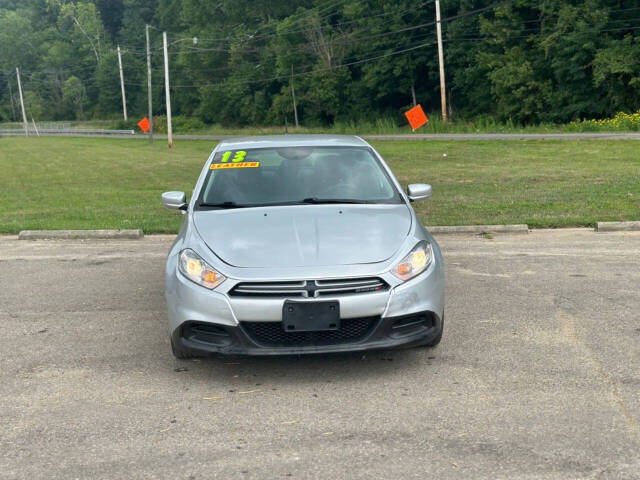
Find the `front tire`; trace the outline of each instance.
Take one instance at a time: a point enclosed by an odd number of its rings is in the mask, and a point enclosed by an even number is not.
[[[172,353],[176,359],[184,360],[189,359],[198,358],[198,355],[174,343],[173,339],[170,339]]]

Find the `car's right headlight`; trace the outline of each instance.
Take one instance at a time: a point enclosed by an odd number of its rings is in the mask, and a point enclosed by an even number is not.
[[[404,281],[406,281],[416,276],[426,270],[433,261],[433,253],[431,245],[428,241],[421,241],[391,270],[394,275]]]
[[[214,289],[223,282],[226,278],[203,260],[196,252],[190,249],[185,249],[180,252],[178,262],[178,268],[181,273],[190,280],[208,289]]]

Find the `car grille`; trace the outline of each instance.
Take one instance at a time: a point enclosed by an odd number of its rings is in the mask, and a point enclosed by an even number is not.
[[[341,319],[341,325],[338,330],[309,332],[292,332],[284,330],[282,322],[241,322],[241,326],[249,337],[259,345],[273,347],[284,347],[320,345],[332,345],[346,343],[353,343],[364,339],[376,326],[380,318],[376,316],[346,319]]]
[[[228,294],[232,296],[255,297],[272,297],[279,298],[302,297],[339,296],[384,291],[389,288],[388,284],[378,277],[367,277],[365,278],[322,280],[311,280],[287,282],[242,282],[234,286]]]

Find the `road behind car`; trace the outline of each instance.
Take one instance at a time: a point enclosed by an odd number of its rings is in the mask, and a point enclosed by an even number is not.
[[[574,478],[638,479],[640,468],[640,233],[597,234],[587,230],[559,230],[490,238],[471,236],[438,236],[447,267],[446,334],[440,347],[362,354],[272,358],[216,358],[193,361],[175,361],[168,346],[163,288],[163,266],[172,237],[155,236],[139,241],[27,242],[0,236],[0,478],[475,478],[561,479]]]

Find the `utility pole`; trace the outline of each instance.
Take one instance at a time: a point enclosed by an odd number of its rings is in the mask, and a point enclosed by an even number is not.
[[[417,106],[417,104],[415,90],[414,84],[412,82],[411,87],[411,91],[412,97],[413,107]]]
[[[20,102],[21,106],[23,121],[23,125],[25,132],[25,136],[28,137],[29,135],[28,128],[28,124],[24,105],[23,94],[21,84],[19,69],[20,68],[16,67],[16,72],[19,91]]]
[[[152,144],[153,142],[153,128],[152,105],[152,95],[151,72],[151,60],[150,43],[149,30],[149,26],[147,23],[146,28],[146,38],[147,60],[147,73],[148,103],[148,109],[149,129],[148,133],[149,139],[149,143]]]
[[[166,113],[167,119],[168,148],[172,149],[173,145],[171,115],[170,90],[169,85],[168,52],[166,31],[164,31],[163,34],[164,66],[165,80]]]
[[[121,85],[122,98],[123,108],[124,120],[127,121],[127,115],[126,100],[124,82],[123,71],[121,59],[121,50],[118,44],[117,49],[118,61],[120,77]]]
[[[291,65],[291,89],[293,105],[294,113],[295,124],[296,130],[299,126],[296,101],[295,97],[295,93],[293,81],[293,65]]]
[[[440,5],[439,0],[435,0],[437,29],[438,53],[440,76],[441,103],[442,113],[442,121],[446,123],[447,119],[446,96],[445,78],[444,69],[443,47],[442,42],[441,22]]]

